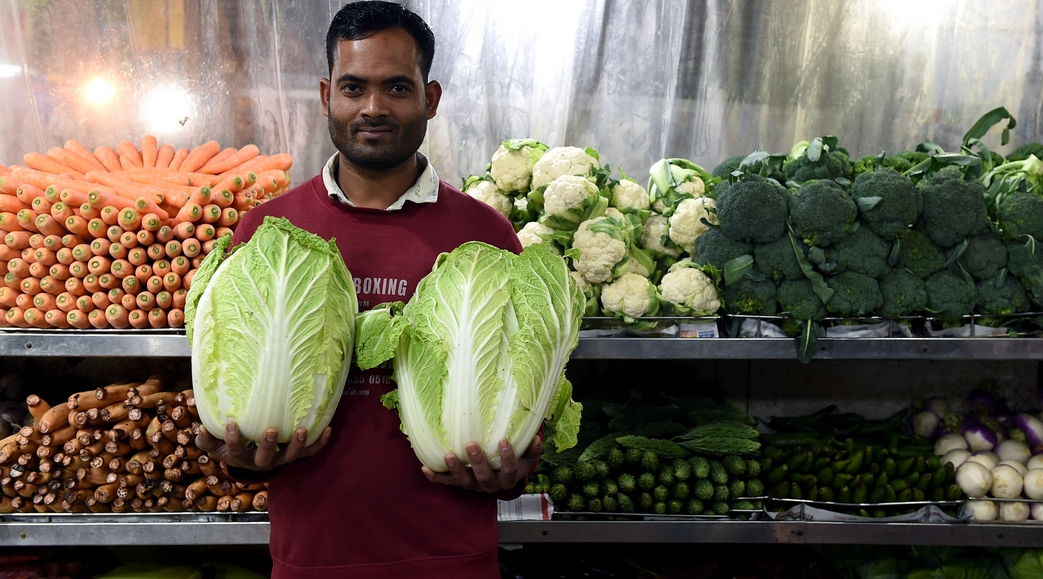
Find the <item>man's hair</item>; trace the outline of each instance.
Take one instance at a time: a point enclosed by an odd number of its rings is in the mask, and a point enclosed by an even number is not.
[[[326,36],[326,48],[329,70],[331,75],[337,44],[342,40],[356,41],[368,38],[380,32],[394,28],[402,28],[414,38],[418,46],[419,58],[418,62],[424,82],[427,83],[435,52],[435,38],[427,23],[417,14],[394,2],[378,1],[360,1],[347,4],[341,8],[333,18]]]

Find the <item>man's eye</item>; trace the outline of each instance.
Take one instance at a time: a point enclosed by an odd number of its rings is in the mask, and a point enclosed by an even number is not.
[[[359,92],[362,88],[357,85],[351,84],[347,84],[342,87],[342,92]]]
[[[396,85],[392,87],[391,88],[391,92],[394,93],[399,93],[399,94],[408,92],[408,87],[407,87],[403,85]]]

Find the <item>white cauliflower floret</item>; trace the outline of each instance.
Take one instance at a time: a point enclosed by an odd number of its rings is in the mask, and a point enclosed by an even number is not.
[[[648,269],[637,259],[631,256],[627,263],[626,273],[631,273],[639,275],[646,278],[650,277],[652,272]]]
[[[555,230],[537,222],[528,222],[517,234],[518,238],[523,248],[533,245],[540,244],[546,244],[550,245],[549,241],[539,236],[554,234]]]
[[[549,183],[544,193],[544,212],[549,215],[556,215],[564,213],[571,208],[580,206],[590,197],[599,194],[596,185],[584,177],[569,175],[564,175],[558,177]]]
[[[514,205],[511,199],[498,189],[495,183],[485,180],[477,182],[466,189],[465,193],[489,205],[505,216],[509,218],[512,212]]]
[[[716,213],[709,210],[716,207],[713,199],[706,197],[700,197],[695,199],[685,199],[680,202],[669,220],[669,239],[690,254],[694,252],[694,245],[697,238],[708,230],[709,226],[703,223],[702,218],[712,224],[719,224]]]
[[[628,256],[627,246],[624,242],[606,233],[590,231],[589,226],[606,218],[602,217],[582,222],[574,235],[572,247],[580,252],[580,256],[574,259],[574,268],[588,283],[595,284],[607,282],[613,278],[614,269]]]
[[[692,180],[683,182],[673,188],[679,194],[689,194],[696,198],[702,198],[705,194],[705,186],[702,180],[697,177]],[[653,210],[661,214],[665,214],[668,209],[661,197],[652,204]]]
[[[587,281],[579,272],[574,271],[570,271],[569,274],[575,279],[580,290],[582,292],[586,295],[589,292],[594,290],[594,286]]]
[[[531,185],[533,189],[549,184],[560,176],[567,175],[585,176],[592,175],[594,171],[601,167],[598,161],[584,150],[576,147],[556,147],[548,150],[532,168],[532,181]]]
[[[627,179],[623,179],[611,189],[611,194],[610,205],[622,209],[644,210],[649,208],[649,197],[647,191],[644,187],[637,183]]]
[[[625,223],[625,217],[622,212],[617,209],[613,207],[609,207],[604,211],[604,216],[613,218]]]
[[[653,214],[645,221],[642,234],[639,243],[641,247],[656,254],[677,258],[681,252],[676,248],[664,246],[662,240],[669,227],[669,222],[667,218],[657,214]]]
[[[529,190],[529,185],[532,175],[532,166],[530,162],[530,154],[526,149],[510,150],[501,145],[493,155],[491,160],[490,173],[498,188],[505,192],[523,192]]]
[[[620,314],[628,318],[638,318],[656,309],[658,305],[655,295],[654,287],[648,279],[636,274],[626,273],[610,283],[602,286],[601,299],[603,309],[614,314]]]
[[[663,300],[682,307],[684,312],[690,311],[710,314],[715,313],[720,307],[720,303],[716,288],[711,278],[697,268],[683,266],[680,262],[669,269],[660,282],[659,287]]]

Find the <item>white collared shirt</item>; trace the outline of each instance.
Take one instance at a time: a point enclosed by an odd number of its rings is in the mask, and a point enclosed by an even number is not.
[[[401,210],[406,201],[417,203],[433,203],[437,201],[439,188],[439,179],[427,157],[418,151],[418,161],[424,168],[416,182],[408,189],[392,204],[385,211]],[[354,206],[339,186],[334,176],[334,171],[339,153],[333,154],[326,164],[322,172],[324,184],[328,192],[329,197],[347,205]]]

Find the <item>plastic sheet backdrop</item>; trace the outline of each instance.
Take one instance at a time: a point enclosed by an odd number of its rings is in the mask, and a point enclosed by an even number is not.
[[[533,0],[509,2],[478,0],[417,0],[407,3],[431,23],[439,42],[432,77],[441,81],[446,92],[424,148],[444,178],[457,183],[465,175],[481,172],[502,138],[531,136],[552,145],[595,146],[606,162],[643,181],[652,162],[664,156],[686,157],[709,168],[727,156],[763,148],[780,153],[801,139],[834,133],[853,155],[899,150],[929,138],[949,149],[957,148],[961,134],[985,111],[1003,104],[1019,119],[1011,143],[1002,153],[1025,141],[1043,140],[1043,3],[1032,1],[795,0],[775,1]],[[265,152],[288,151],[297,159],[291,175],[296,183],[316,174],[332,151],[318,97],[318,79],[327,73],[323,38],[331,17],[344,2],[307,0],[0,0],[0,165],[18,164],[26,151],[43,151],[72,137],[91,146],[138,139],[147,132],[178,147],[216,139],[226,147],[255,143]]]

